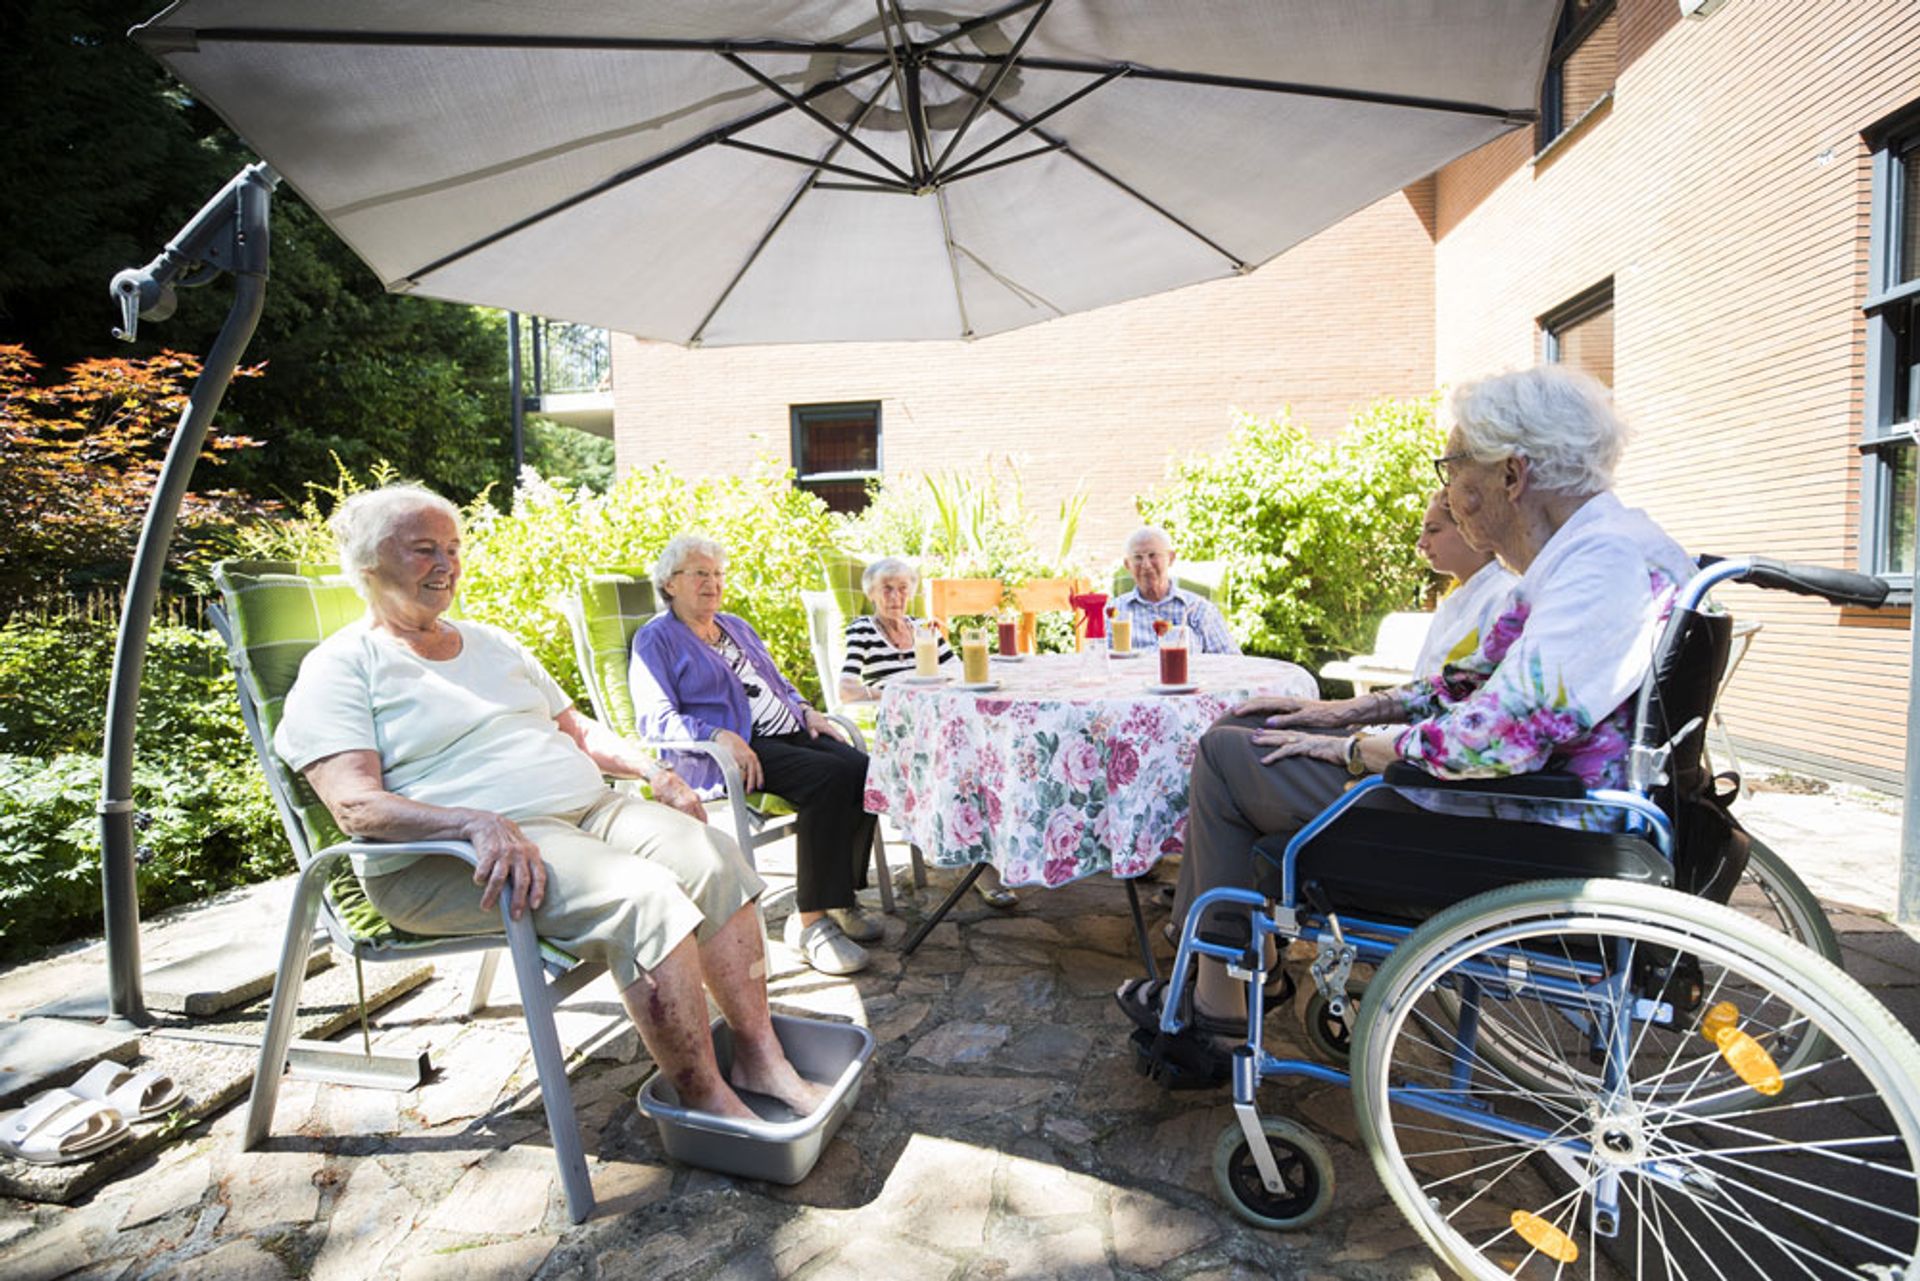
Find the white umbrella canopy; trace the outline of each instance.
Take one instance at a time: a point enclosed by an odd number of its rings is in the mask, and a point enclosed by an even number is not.
[[[442,0],[180,0],[133,35],[226,120],[394,290],[557,317],[685,345],[977,337],[1207,279],[1239,274],[1532,117],[1559,0],[957,0],[932,8],[885,0],[573,0],[447,4]]]

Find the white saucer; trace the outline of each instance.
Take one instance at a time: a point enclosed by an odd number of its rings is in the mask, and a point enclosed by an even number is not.
[[[956,689],[972,692],[988,692],[1000,689],[1000,682],[996,680],[990,680],[985,682],[971,683],[962,682],[957,685]]]
[[[1137,649],[1131,649],[1127,651],[1109,651],[1110,657],[1115,660],[1134,660],[1139,658],[1149,651]]]
[[[938,674],[931,676],[922,676],[914,674],[906,674],[897,678],[904,684],[925,686],[941,684],[949,682],[952,678],[944,674]]]
[[[1159,695],[1170,695],[1185,694],[1197,692],[1199,686],[1195,683],[1173,684],[1166,684],[1154,683],[1146,686],[1147,692]]]
[[[1008,655],[996,654],[990,655],[991,661],[1000,662],[1025,662],[1028,656],[1024,654]]]

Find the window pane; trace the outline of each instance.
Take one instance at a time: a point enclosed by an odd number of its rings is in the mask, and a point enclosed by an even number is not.
[[[1617,16],[1610,12],[1567,58],[1561,66],[1559,116],[1560,126],[1563,130],[1577,121],[1604,95],[1613,87],[1617,66]]]
[[[1920,277],[1920,141],[1906,147],[1899,159],[1900,208],[1902,220],[1899,243],[1899,254],[1895,269],[1896,284]]]
[[[1913,301],[1895,307],[1888,315],[1893,369],[1893,381],[1890,423],[1905,423],[1920,415],[1920,353],[1916,352],[1916,312],[1920,310]]]
[[[1556,362],[1568,365],[1590,374],[1611,388],[1614,378],[1614,356],[1613,352],[1614,310],[1609,305],[1602,310],[1555,328],[1553,332],[1557,342]]]
[[[870,414],[856,417],[812,418],[803,424],[803,470],[808,473],[876,470],[878,466],[878,434],[876,425]]]
[[[1885,534],[1880,572],[1887,574],[1912,574],[1914,565],[1916,498],[1916,450],[1912,443],[1888,447],[1883,454],[1889,464],[1886,489]]]

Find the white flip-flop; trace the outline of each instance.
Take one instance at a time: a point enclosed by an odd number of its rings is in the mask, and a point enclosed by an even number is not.
[[[130,1131],[121,1113],[106,1103],[82,1098],[64,1089],[42,1092],[21,1109],[0,1114],[0,1153],[33,1164],[51,1165],[87,1159],[126,1138]]]
[[[103,1060],[67,1088],[75,1096],[107,1104],[129,1120],[147,1120],[162,1115],[183,1101],[184,1095],[180,1087],[164,1074],[151,1070],[133,1070],[110,1060]]]

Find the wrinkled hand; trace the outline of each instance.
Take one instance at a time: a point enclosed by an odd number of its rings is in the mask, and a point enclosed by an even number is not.
[[[1282,695],[1255,696],[1234,710],[1236,715],[1266,715],[1266,725],[1275,728],[1337,728],[1350,722],[1346,714],[1351,700],[1321,700]]]
[[[514,919],[521,919],[529,908],[537,909],[544,901],[547,871],[538,848],[513,821],[497,814],[477,812],[467,826],[466,837],[474,847],[478,859],[473,876],[474,883],[483,887],[482,908],[490,910],[496,907],[503,887],[510,877],[512,885],[511,912]]]
[[[806,726],[810,737],[817,738],[824,732],[850,745],[851,741],[843,727],[815,709],[809,708],[806,714]]]
[[[1252,742],[1259,747],[1274,749],[1261,757],[1262,763],[1271,764],[1280,759],[1301,756],[1344,767],[1346,762],[1347,738],[1342,736],[1307,733],[1283,729],[1263,729],[1252,734]]]
[[[654,799],[658,802],[705,823],[707,816],[703,803],[693,789],[673,771],[661,768],[648,782]]]
[[[763,773],[758,756],[741,736],[731,731],[723,730],[713,740],[730,753],[741,775],[744,787],[749,792],[762,791]]]

